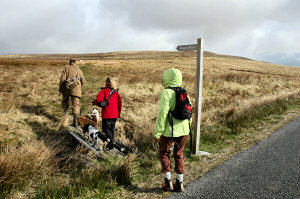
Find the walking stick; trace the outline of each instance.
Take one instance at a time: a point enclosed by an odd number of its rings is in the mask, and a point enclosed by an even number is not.
[[[120,117],[120,119],[136,127],[140,129],[142,129],[142,128],[138,126],[127,120]]]

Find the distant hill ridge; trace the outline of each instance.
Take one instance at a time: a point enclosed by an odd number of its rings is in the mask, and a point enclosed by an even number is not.
[[[111,58],[116,59],[147,59],[151,58],[151,59],[155,58],[160,59],[166,57],[197,57],[197,51],[180,51],[182,52],[174,51],[117,51],[115,52],[98,53],[76,54],[18,54],[4,55],[0,55],[0,59],[51,59],[66,59],[66,57],[85,60],[88,59],[96,59],[94,60],[101,59],[107,59]],[[208,51],[204,51],[204,57],[226,58],[235,59],[252,60],[244,57],[237,56],[218,54]]]

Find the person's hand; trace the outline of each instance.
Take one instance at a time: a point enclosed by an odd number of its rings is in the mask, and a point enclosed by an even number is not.
[[[60,91],[58,95],[61,96],[61,92]]]

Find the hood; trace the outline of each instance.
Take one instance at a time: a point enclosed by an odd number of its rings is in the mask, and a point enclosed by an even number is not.
[[[165,71],[164,70],[163,77],[163,85],[166,87],[180,87],[182,83],[182,73],[177,69],[169,69]]]

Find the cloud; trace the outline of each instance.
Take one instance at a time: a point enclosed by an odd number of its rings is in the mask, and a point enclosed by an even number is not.
[[[239,1],[233,0],[224,1],[216,0],[207,1],[191,0],[184,1],[178,0],[154,0],[150,1],[136,0],[127,1],[119,0],[110,1],[108,0],[100,0],[101,8],[110,14],[113,19],[120,20],[133,30],[143,33],[147,32],[154,33],[163,33],[170,36],[166,39],[171,45],[166,46],[160,45],[161,48],[168,48],[175,49],[176,44],[184,44],[195,43],[197,38],[201,37],[205,39],[205,49],[221,53],[239,55],[261,60],[270,61],[278,56],[268,56],[271,54],[282,54],[280,63],[284,63],[284,59],[289,59],[292,57],[287,54],[294,54],[300,51],[296,41],[300,39],[299,28],[299,14],[300,2],[293,0],[289,1],[281,0],[269,0],[263,1],[257,0],[249,1],[243,0]],[[153,33],[153,37],[158,36]]]
[[[297,60],[300,50],[297,42],[300,38],[300,25],[299,16],[300,2],[296,0],[254,0],[250,1],[244,0],[212,0],[208,1],[202,0],[132,0],[128,1],[120,0],[91,0],[87,1],[75,0],[54,0],[50,1],[28,0],[24,1],[14,0],[2,0],[0,11],[0,54],[15,53],[73,53],[102,52],[124,50],[175,50],[177,45],[195,43],[198,37],[205,38],[204,49],[218,53],[237,55],[277,63],[300,64]]]
[[[87,13],[79,11],[82,9],[80,1],[76,0],[73,1],[69,0],[61,1],[57,0],[49,1],[27,0],[27,1],[10,0],[8,1],[4,0],[0,9],[1,26],[0,37],[1,53],[42,53],[54,51],[57,52],[67,51],[72,52],[72,49],[85,33],[84,26],[85,28]]]

